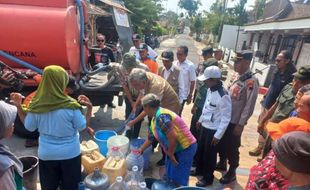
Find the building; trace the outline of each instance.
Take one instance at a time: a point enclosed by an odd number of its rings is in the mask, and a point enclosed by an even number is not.
[[[235,50],[246,49],[250,49],[256,52],[254,62],[252,69],[254,71],[260,70],[266,68],[266,66],[271,66],[264,70],[263,74],[259,75],[261,85],[268,86],[270,82],[270,74],[275,66],[272,66],[277,55],[282,50],[287,50],[291,52],[293,56],[293,61],[297,68],[301,67],[301,66],[310,64],[310,0],[291,2],[288,0],[274,0],[267,2],[261,19],[253,23],[249,23],[239,29],[238,38]]]

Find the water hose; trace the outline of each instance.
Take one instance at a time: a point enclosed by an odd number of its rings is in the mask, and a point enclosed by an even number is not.
[[[42,75],[43,73],[44,72],[40,69],[24,61],[13,56],[9,54],[4,52],[5,51],[0,50],[0,56],[2,56],[22,66],[32,70]]]
[[[85,64],[84,46],[84,30],[85,32],[84,23],[84,17],[82,4],[81,0],[76,0],[77,5],[79,13],[80,21],[80,64],[83,71],[88,74],[89,72],[89,71]]]

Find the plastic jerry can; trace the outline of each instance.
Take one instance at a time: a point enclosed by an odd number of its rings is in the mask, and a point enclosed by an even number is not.
[[[80,147],[82,155],[87,153],[91,153],[91,152],[96,150],[99,151],[99,148],[97,144],[92,140],[87,140],[89,141],[82,141],[82,144],[81,142]]]
[[[121,176],[124,177],[126,173],[126,163],[124,158],[116,157],[109,157],[107,161],[105,163],[103,167],[103,172],[107,174],[109,176],[110,184],[114,183],[117,176]]]
[[[84,167],[86,173],[89,174],[93,172],[94,172],[95,168],[100,168],[98,169],[102,170],[103,166],[106,161],[106,158],[99,153],[100,152],[96,150],[89,153],[82,155],[82,164]]]

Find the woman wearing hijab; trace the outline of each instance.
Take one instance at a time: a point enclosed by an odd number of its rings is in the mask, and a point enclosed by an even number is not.
[[[85,129],[91,116],[92,105],[88,98],[82,95],[77,99],[80,103],[87,106],[86,119],[81,111],[81,106],[76,100],[65,94],[65,89],[68,83],[69,79],[67,72],[62,67],[53,65],[45,68],[43,73],[42,80],[38,87],[37,92],[26,111],[27,115],[22,111],[21,104],[21,95],[15,93],[11,94],[11,100],[18,108],[18,112],[21,119],[24,123],[26,129],[34,132],[37,128],[40,134],[38,151],[39,163],[40,181],[42,190],[55,190],[60,186],[64,189],[72,190],[77,189],[81,178],[81,164],[80,147],[79,132]],[[87,130],[91,130],[89,126]]]
[[[189,128],[181,118],[175,113],[167,109],[160,107],[160,101],[158,97],[154,94],[149,93],[141,99],[143,109],[146,113],[152,120],[149,127],[149,133],[148,138],[142,146],[141,145],[140,151],[143,152],[146,148],[150,146],[155,139],[159,142],[162,148],[165,152],[167,156],[165,162],[167,179],[172,182],[179,186],[186,186],[188,183],[191,168],[193,160],[197,147],[196,139],[195,138],[190,131]]]
[[[0,190],[22,190],[22,184],[23,168],[22,164],[17,157],[12,154],[6,146],[0,144]],[[0,100],[0,140],[11,137],[14,129],[14,121],[16,117],[17,113],[16,107],[6,103]]]

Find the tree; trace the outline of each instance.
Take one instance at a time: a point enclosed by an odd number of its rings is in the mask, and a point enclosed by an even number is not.
[[[161,4],[161,0],[124,0],[124,2],[125,6],[134,13],[130,15],[132,23],[134,27],[134,31],[138,33],[142,33],[141,32],[149,29],[156,25],[156,21],[158,20],[158,17],[162,10]]]
[[[196,39],[197,41],[200,40],[200,35],[202,32],[204,28],[204,24],[203,21],[202,16],[203,15],[199,14],[193,18],[193,21],[190,28],[192,29],[190,30],[194,33],[196,33]]]
[[[181,8],[185,9],[188,13],[190,17],[194,16],[196,13],[196,12],[201,4],[200,0],[179,0],[178,5]]]
[[[254,14],[254,20],[256,21],[262,17],[266,2],[266,0],[255,0],[255,4],[252,6],[251,7],[253,8]]]
[[[238,4],[233,8],[235,16],[236,16],[236,20],[235,24],[239,26],[241,26],[245,24],[246,23],[247,23],[248,18],[247,20],[248,15],[245,9],[245,5],[247,2],[247,0],[240,0]]]

